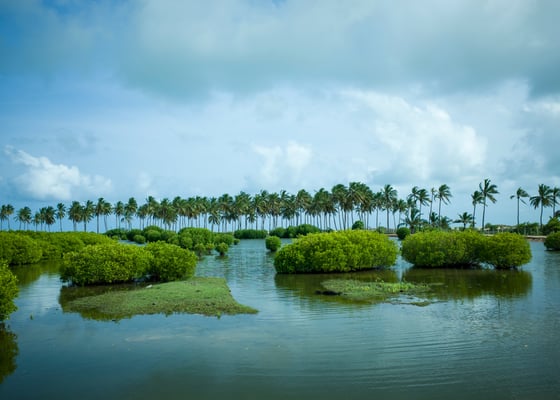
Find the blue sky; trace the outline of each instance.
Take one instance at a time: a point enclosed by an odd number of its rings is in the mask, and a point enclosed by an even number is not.
[[[441,211],[452,218],[465,211],[471,212],[470,195],[486,177],[499,186],[498,203],[487,208],[487,222],[515,224],[515,202],[508,197],[520,186],[535,195],[538,183],[560,186],[560,24],[560,2],[553,0],[439,1],[312,0],[304,1],[229,0],[215,1],[64,1],[0,0],[0,204],[36,207],[103,197],[113,203],[134,196],[141,204],[147,196],[164,197],[216,196],[229,193],[307,189],[311,191],[357,180],[378,191],[386,182],[396,187],[402,198],[416,185],[428,189],[447,183],[453,194],[452,202]],[[524,206],[520,219],[538,221],[536,212]]]

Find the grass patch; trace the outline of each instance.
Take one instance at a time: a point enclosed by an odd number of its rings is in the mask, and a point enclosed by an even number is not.
[[[77,312],[87,318],[102,320],[117,320],[131,317],[135,315],[187,313],[214,316],[258,313],[255,309],[237,303],[231,294],[224,278],[204,277],[194,277],[189,280],[150,285],[130,290],[111,290],[100,294],[93,292],[83,295],[82,288],[63,288],[66,293],[61,293],[61,304],[65,312]]]
[[[321,283],[326,290],[344,297],[350,300],[360,302],[384,302],[392,298],[403,295],[414,296],[418,296],[426,293],[431,290],[429,286],[425,284],[419,284],[407,282],[391,282],[375,281],[371,282],[355,280],[332,279]]]

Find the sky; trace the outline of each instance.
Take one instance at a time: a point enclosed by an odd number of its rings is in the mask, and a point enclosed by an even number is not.
[[[560,2],[553,0],[397,0],[218,0],[212,1],[136,0],[0,0],[0,203],[30,208],[103,198],[113,203],[135,197],[141,205],[148,195],[157,198],[234,195],[240,192],[317,190],[356,181],[368,184],[375,192],[390,183],[404,199],[414,186],[429,189],[447,183],[452,193],[451,204],[442,206],[442,213],[453,219],[461,212],[472,212],[471,195],[486,177],[498,186],[497,203],[487,206],[486,223],[516,224],[516,201],[509,198],[519,186],[534,196],[540,183],[560,187]],[[522,204],[521,221],[538,221],[538,211]],[[545,223],[552,211],[545,209]]]

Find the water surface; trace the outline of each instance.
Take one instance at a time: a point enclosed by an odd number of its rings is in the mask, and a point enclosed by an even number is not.
[[[411,305],[406,297],[389,303],[356,305],[341,298],[314,294],[322,281],[333,276],[276,276],[263,240],[252,240],[231,248],[228,258],[206,257],[196,269],[199,276],[225,276],[236,300],[260,310],[257,315],[224,316],[217,318],[193,315],[139,316],[115,322],[86,319],[75,313],[64,313],[59,303],[61,285],[55,265],[25,267],[20,272],[20,295],[17,300],[19,310],[12,315],[0,338],[3,351],[0,363],[0,399],[52,398],[117,399],[189,398],[204,399],[349,399],[368,398],[401,399],[560,399],[560,254],[544,251],[543,243],[531,243],[534,259],[519,271],[467,270],[415,270],[401,260],[392,270],[353,274],[354,279],[395,281],[402,279],[436,284],[428,306],[422,307]]]

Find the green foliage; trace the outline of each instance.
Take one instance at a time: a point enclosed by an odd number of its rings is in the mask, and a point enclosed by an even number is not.
[[[288,228],[284,228],[280,227],[276,228],[270,232],[270,236],[276,236],[280,238],[294,238],[307,235],[311,233],[319,233],[320,229],[315,226],[308,224],[302,224],[297,226],[289,226]]]
[[[138,234],[133,237],[133,241],[138,244],[144,244],[146,243],[146,239],[143,235],[139,234]]]
[[[43,253],[41,247],[37,242],[26,235],[12,232],[0,232],[0,258],[6,261],[8,265],[19,265],[37,263],[41,258]]]
[[[162,240],[162,234],[161,230],[151,229],[145,229],[143,232],[143,236],[144,236],[147,242],[156,242]]]
[[[276,252],[281,246],[281,239],[275,236],[268,236],[265,240],[265,245],[266,249],[272,252]]]
[[[278,252],[274,262],[277,273],[344,272],[348,272],[390,266],[395,263],[397,254],[397,245],[386,236],[370,231],[356,230],[311,234],[300,238],[292,243],[281,248]]]
[[[215,249],[220,255],[221,256],[225,256],[229,249],[229,247],[227,243],[222,242],[215,245]]]
[[[531,257],[529,244],[522,236],[510,233],[502,233],[491,236],[485,236],[473,230],[451,232],[434,230],[417,233],[406,237],[402,244],[401,250],[402,258],[418,267],[460,267],[476,265],[486,263],[498,268],[516,267],[527,263]]]
[[[115,237],[121,240],[126,240],[127,238],[127,230],[123,228],[118,228],[114,229],[107,230],[107,231],[103,234],[110,238],[115,238]]]
[[[270,231],[270,236],[275,236],[279,238],[289,238],[289,234],[286,228],[280,227],[278,227]]]
[[[129,241],[135,241],[134,238],[138,235],[142,235],[143,237],[143,231],[139,229],[131,229],[126,232],[126,239]]]
[[[0,323],[0,352],[1,356],[0,361],[0,385],[4,379],[15,371],[17,367],[16,361],[19,351],[16,334],[10,331],[4,324]]]
[[[217,244],[222,243],[223,243],[229,246],[233,244],[235,239],[233,235],[229,233],[214,233],[213,236],[213,242]]]
[[[554,232],[556,233],[552,233],[547,236],[544,242],[545,247],[549,250],[558,251],[560,250],[560,232]]]
[[[410,228],[402,226],[404,227],[399,227],[396,231],[397,236],[399,240],[404,240],[407,236],[411,234]]]
[[[196,255],[192,251],[187,250],[175,245],[162,242],[156,242],[145,245],[145,250],[152,255],[150,266],[148,271],[152,279],[164,282],[172,281],[189,278],[194,275],[197,259]]]
[[[149,270],[153,256],[142,247],[131,245],[127,245],[111,242],[111,243],[85,247],[79,251],[65,254],[63,263],[60,271],[61,279],[66,282],[71,282],[79,286],[99,284],[129,282],[145,275]]]
[[[240,229],[242,230],[236,230],[234,233],[234,237],[238,239],[262,239],[266,238],[267,234],[266,230],[244,229]]]
[[[7,319],[11,313],[17,309],[17,308],[13,300],[17,297],[19,290],[17,284],[17,278],[8,267],[8,263],[0,259],[0,321]]]
[[[542,234],[544,235],[548,235],[552,233],[559,232],[560,232],[560,219],[557,217],[552,218],[552,216],[547,223],[547,224],[543,226],[542,230]]]
[[[364,223],[362,221],[358,220],[354,222],[352,226],[352,230],[364,229]]]
[[[486,238],[482,259],[486,263],[498,268],[511,268],[520,266],[528,263],[531,259],[531,252],[529,243],[523,236],[512,233],[500,233]]]

